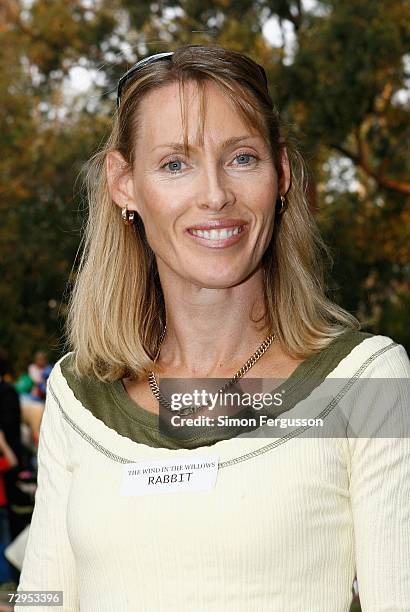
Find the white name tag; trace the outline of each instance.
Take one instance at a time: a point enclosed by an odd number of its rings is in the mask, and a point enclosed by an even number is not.
[[[172,493],[184,491],[205,491],[214,487],[218,471],[218,456],[182,456],[177,459],[156,461],[147,461],[136,463],[129,463],[123,466],[123,475],[120,496],[138,496],[162,493]]]

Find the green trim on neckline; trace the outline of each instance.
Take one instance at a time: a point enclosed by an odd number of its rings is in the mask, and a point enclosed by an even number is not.
[[[229,434],[224,436],[221,428],[201,428],[201,432],[209,430],[209,434],[192,436],[192,427],[180,427],[180,437],[170,437],[159,431],[159,420],[158,416],[139,405],[129,396],[121,379],[111,382],[103,382],[94,377],[76,377],[72,371],[73,353],[69,353],[60,363],[62,373],[77,400],[98,419],[111,429],[137,443],[142,443],[151,446],[171,449],[184,448],[188,449],[211,445],[223,439],[229,439],[243,432],[243,428],[232,435],[232,427]],[[280,384],[280,390],[284,392],[285,401],[279,412],[265,408],[265,412],[272,412],[272,416],[276,416],[290,409],[300,401],[306,398],[326,377],[355,347],[373,334],[352,330],[348,330],[335,339],[323,350],[310,356],[295,368],[292,374]],[[277,391],[276,387],[271,393]]]

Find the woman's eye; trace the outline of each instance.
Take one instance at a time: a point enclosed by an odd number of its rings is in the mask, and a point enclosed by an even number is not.
[[[183,168],[182,167],[183,161],[178,159],[174,159],[168,161],[160,167],[163,169],[167,169],[170,173],[176,173],[180,172]]]
[[[242,153],[235,156],[235,160],[237,161],[237,165],[245,166],[248,165],[256,160],[256,156],[252,154],[248,153]]]

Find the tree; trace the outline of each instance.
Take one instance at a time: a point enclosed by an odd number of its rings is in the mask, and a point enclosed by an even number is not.
[[[1,250],[1,273],[0,302],[3,306],[0,321],[0,342],[9,349],[19,371],[25,366],[37,348],[47,348],[56,353],[61,349],[62,297],[78,244],[81,220],[75,215],[81,201],[75,187],[77,174],[102,135],[107,122],[102,117],[67,107],[62,92],[64,77],[82,54],[101,60],[100,46],[111,32],[114,23],[102,9],[93,16],[83,9],[80,2],[36,2],[27,10],[17,1],[8,1],[0,13],[0,87],[2,94],[0,109],[2,129],[0,137],[1,148],[0,173],[4,180],[0,189],[0,210],[2,221],[0,230]]]

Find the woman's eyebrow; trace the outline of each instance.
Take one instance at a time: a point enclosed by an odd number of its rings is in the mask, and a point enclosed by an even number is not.
[[[227,139],[221,143],[220,148],[223,149],[233,145],[237,144],[246,140],[253,139],[260,136],[256,134],[249,134],[247,135],[232,137]],[[181,152],[185,152],[185,147],[183,143],[179,142],[171,142],[158,145],[151,150],[151,152],[161,148],[170,148],[176,151]],[[188,144],[188,150],[195,150],[197,147]]]

